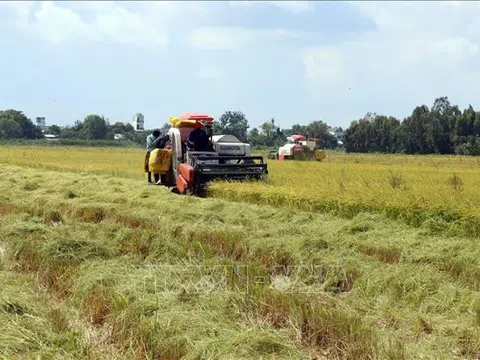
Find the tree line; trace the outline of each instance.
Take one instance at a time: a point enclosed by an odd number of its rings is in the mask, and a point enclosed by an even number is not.
[[[365,152],[423,154],[447,154],[480,155],[480,112],[476,112],[471,105],[461,112],[459,107],[450,103],[447,96],[436,98],[431,108],[425,105],[415,107],[411,115],[401,120],[392,116],[380,115],[370,113],[358,120],[351,122],[342,139],[346,152]],[[213,134],[232,134],[255,147],[276,148],[285,144],[287,137],[293,134],[297,134],[319,139],[327,149],[339,148],[338,139],[330,133],[328,124],[320,120],[313,121],[306,125],[296,124],[289,128],[280,128],[275,122],[274,118],[264,122],[260,126],[250,129],[246,115],[240,111],[225,111],[214,124]],[[114,140],[114,134],[122,134],[126,140],[144,146],[146,137],[152,130],[136,131],[131,124],[116,123],[112,125],[102,116],[91,114],[82,121],[76,121],[73,126],[61,128],[55,125],[50,126],[46,131],[64,139],[87,140]],[[42,131],[20,111],[14,110],[0,111],[0,140],[19,139],[43,139]],[[166,123],[160,129],[165,132],[168,130],[170,124]]]
[[[214,123],[213,134],[231,134],[243,141],[248,141],[252,146],[261,147],[278,147],[284,145],[288,136],[291,136],[292,134],[303,135],[309,138],[315,138],[322,142],[324,147],[332,149],[338,146],[337,138],[330,134],[328,124],[320,120],[313,121],[307,125],[296,124],[289,128],[283,129],[276,125],[274,118],[264,122],[259,126],[254,128],[249,131],[249,125],[245,114],[240,111],[227,111]]]
[[[415,107],[411,115],[401,121],[395,117],[382,115],[370,114],[359,120],[353,121],[345,132],[344,140],[346,152],[359,152],[363,153],[370,152],[418,154],[445,154],[480,155],[480,112],[476,112],[471,105],[462,111],[457,106],[450,103],[447,96],[436,98],[431,108],[425,105]]]
[[[60,139],[81,140],[97,141],[102,140],[114,140],[114,134],[122,134],[126,140],[142,143],[146,140],[142,134],[137,133],[131,124],[117,123],[112,125],[102,116],[93,114],[85,117],[83,121],[77,120],[72,126],[68,126],[61,128],[57,125],[53,125],[49,126],[45,129],[45,133],[55,135]],[[41,129],[34,124],[22,111],[14,110],[0,110],[0,140],[26,139],[27,140],[40,139],[44,138],[44,134]]]
[[[298,134],[313,138],[317,138],[324,142],[325,147],[332,148],[337,147],[337,140],[328,132],[329,126],[321,120],[314,121],[307,125],[296,124],[287,129],[282,129],[276,125],[274,118],[249,131],[249,124],[245,114],[240,111],[227,111],[214,123],[213,134],[231,134],[243,141],[247,141],[254,147],[277,147],[285,144],[287,137],[293,134]],[[61,139],[99,141],[97,140],[114,140],[114,134],[122,134],[125,140],[144,145],[146,137],[152,130],[136,131],[131,124],[117,123],[112,125],[102,116],[92,114],[85,117],[83,121],[77,120],[73,125],[62,128],[56,125],[51,125],[45,129],[45,133],[56,135]],[[42,131],[20,111],[14,110],[0,111],[0,140],[23,139],[40,139],[44,137]],[[161,128],[162,132],[168,131],[170,125],[166,122]]]

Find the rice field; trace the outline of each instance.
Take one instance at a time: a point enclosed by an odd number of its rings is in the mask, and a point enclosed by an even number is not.
[[[20,146],[0,146],[0,162],[6,164],[10,164],[66,171],[87,172],[116,175],[124,177],[142,178],[143,174],[143,164],[144,150],[135,148],[98,148],[88,147],[82,148],[54,146],[55,147],[27,146],[18,145]]]
[[[327,161],[320,163],[270,163],[268,183],[242,184],[216,183],[211,189],[212,197],[206,199],[178,196],[161,187],[147,186],[142,172],[143,150],[134,149],[104,149],[0,147],[0,275],[3,281],[0,290],[0,358],[85,359],[471,359],[480,357],[480,252],[475,240],[477,159],[464,157],[426,157],[330,154]]]
[[[480,237],[480,189],[477,185],[480,179],[480,167],[476,158],[457,158],[392,156],[370,155],[331,155],[329,161],[324,163],[288,162],[269,162],[270,175],[268,183],[256,183],[240,186],[224,183],[212,187],[213,195],[234,200],[252,201],[258,203],[299,208],[304,210],[331,213],[347,217],[351,217],[363,211],[382,213],[393,219],[405,221],[409,224],[416,226],[422,225],[440,227],[456,233],[460,231],[466,235]]]
[[[222,183],[211,186],[210,196],[299,209],[325,213],[330,213],[348,218],[365,211],[384,214],[393,219],[402,220],[417,227],[423,225],[475,237],[480,236],[480,190],[477,185],[480,179],[480,159],[476,157],[453,156],[361,155],[330,152],[325,162],[288,162],[268,161],[269,175],[267,183],[236,184]],[[0,162],[9,164],[29,166],[66,171],[88,172],[140,179],[144,176],[142,168],[143,149],[100,149],[96,148],[38,147],[0,147]]]

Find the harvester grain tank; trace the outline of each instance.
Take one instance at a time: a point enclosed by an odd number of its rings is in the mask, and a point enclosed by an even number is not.
[[[191,131],[198,127],[202,127],[208,134],[212,134],[213,117],[202,113],[186,113],[179,117],[171,117],[169,120],[171,127],[168,131],[169,139],[169,145],[164,149],[156,149],[152,152],[149,167],[151,172],[161,174],[161,185],[174,188],[179,194],[200,195],[204,193],[207,184],[213,180],[222,179],[238,181],[243,181],[251,179],[258,180],[264,179],[268,173],[267,165],[261,156],[252,156],[250,145],[242,142],[236,137],[232,135],[222,135],[210,136],[210,146],[208,151],[192,151],[187,149],[186,142]]]

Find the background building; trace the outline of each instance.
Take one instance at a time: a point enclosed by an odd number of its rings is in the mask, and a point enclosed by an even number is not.
[[[40,128],[43,132],[45,130],[46,126],[46,124],[45,117],[36,117],[36,126]]]
[[[144,129],[144,118],[143,114],[139,113],[138,113],[134,115],[132,124],[136,132],[137,131],[143,131]]]

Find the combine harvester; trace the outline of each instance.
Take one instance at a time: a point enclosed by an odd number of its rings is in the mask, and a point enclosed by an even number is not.
[[[278,152],[272,154],[274,158],[282,161],[287,160],[314,160],[321,161],[325,159],[326,155],[325,151],[318,145],[318,139],[308,139],[302,135],[292,135],[289,137],[287,137],[287,144],[279,148]]]
[[[262,156],[251,156],[250,145],[243,143],[236,137],[232,135],[223,135],[211,136],[214,118],[204,113],[188,113],[178,117],[171,117],[169,121],[172,127],[168,130],[169,144],[166,149],[155,149],[151,154],[149,164],[150,171],[161,175],[161,185],[172,187],[173,191],[181,194],[201,196],[205,194],[207,183],[219,179],[226,180],[243,181],[251,179],[258,180],[264,179],[268,173],[267,166]],[[186,142],[191,131],[197,127],[202,127],[210,136],[210,151],[188,151]]]

